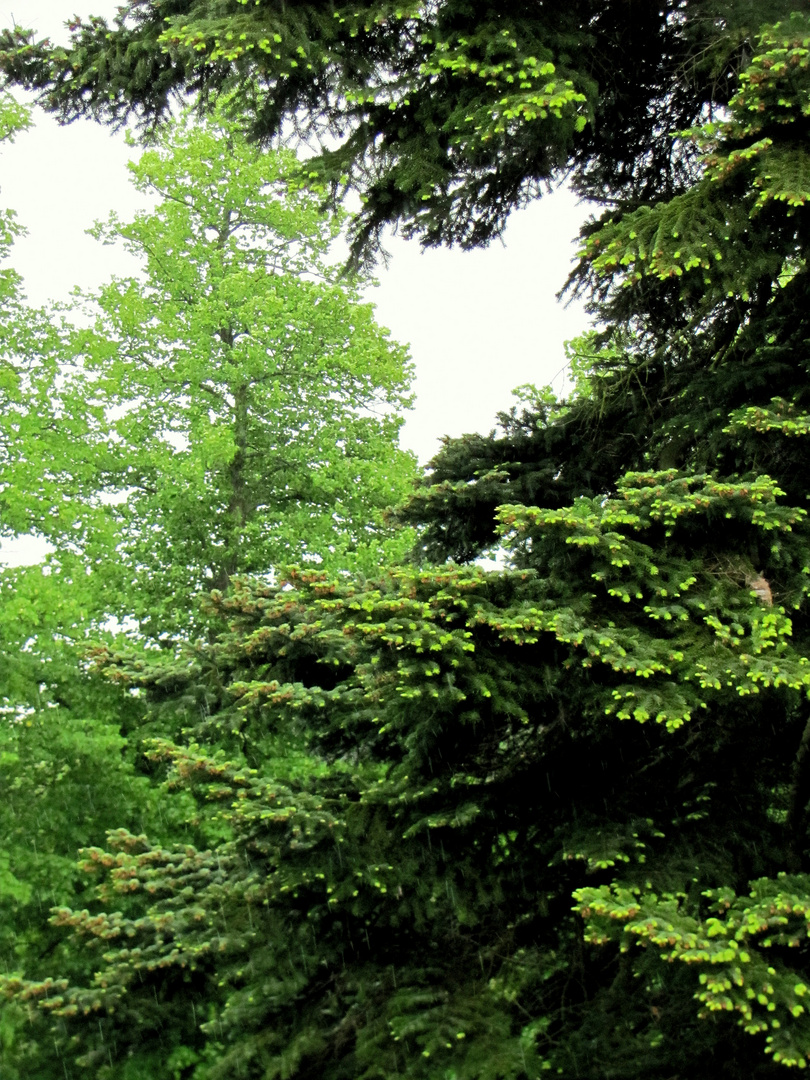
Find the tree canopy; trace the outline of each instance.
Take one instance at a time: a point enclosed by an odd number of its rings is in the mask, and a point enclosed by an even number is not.
[[[804,510],[782,506],[773,483],[736,484],[652,472],[626,478],[615,499],[582,499],[560,512],[504,507],[504,540],[536,568],[508,573],[453,569],[401,571],[365,588],[310,572],[273,587],[246,584],[216,601],[231,631],[211,646],[153,662],[102,652],[97,660],[119,684],[146,690],[159,714],[194,742],[154,741],[149,753],[170,765],[168,789],[191,792],[214,809],[228,838],[209,847],[160,844],[128,831],[84,852],[83,867],[99,885],[99,906],[53,914],[77,949],[101,958],[92,978],[7,978],[4,991],[49,1022],[59,1049],[106,1078],[140,1053],[146,1076],[186,1042],[189,1073],[199,1077],[534,1077],[545,1071],[573,1077],[716,1076],[770,1076],[810,1054],[805,1018],[807,771],[803,756],[810,672],[795,610],[807,592]],[[196,1039],[153,1003],[187,1014],[207,1008]],[[759,576],[746,555],[757,548],[771,552]],[[201,720],[190,719],[189,702],[207,705]]]
[[[805,500],[807,459],[803,417],[807,407],[806,315],[808,300],[806,203],[810,197],[805,141],[808,69],[806,17],[798,16],[765,33],[725,117],[680,136],[699,151],[700,176],[690,188],[668,200],[594,222],[584,237],[578,282],[603,328],[569,345],[573,385],[563,402],[548,390],[526,391],[524,405],[501,418],[500,431],[449,442],[436,459],[419,495],[406,515],[428,526],[421,543],[432,557],[469,561],[495,542],[497,505],[518,502],[558,509],[577,497],[614,493],[617,480],[627,471],[672,468],[730,477],[770,475],[797,505]]]
[[[112,24],[101,18],[73,19],[69,46],[54,46],[21,27],[7,30],[0,41],[0,63],[8,81],[38,91],[40,102],[66,120],[86,114],[118,125],[134,115],[147,127],[167,115],[171,98],[196,94],[204,109],[224,91],[254,138],[267,143],[291,126],[322,150],[305,171],[336,194],[353,185],[364,198],[353,228],[353,256],[360,261],[373,255],[386,225],[396,225],[427,243],[482,244],[500,232],[511,210],[566,175],[579,193],[599,203],[633,205],[681,192],[694,179],[693,154],[672,135],[728,104],[760,28],[806,6],[796,0],[671,0],[651,5],[615,0],[486,4],[480,0],[391,3],[387,0],[287,4],[274,0],[141,0],[124,4]]]
[[[810,70],[810,23],[799,15],[761,35],[726,115],[683,138],[702,153],[690,188],[592,231],[585,250],[607,331],[573,347],[575,389],[563,403],[541,394],[501,438],[449,441],[410,514],[427,522],[424,545],[434,557],[470,558],[497,542],[512,565],[500,572],[456,565],[396,567],[370,583],[307,570],[272,584],[244,579],[210,601],[226,631],[215,640],[150,656],[99,648],[95,662],[111,681],[142,694],[162,732],[147,752],[166,773],[167,803],[184,793],[201,838],[174,844],[124,830],[84,852],[82,868],[98,885],[96,905],[53,913],[74,947],[99,960],[93,969],[10,974],[3,992],[92,1075],[227,1077],[345,1080],[532,1080],[543,1073],[596,1080],[687,1077],[767,1080],[810,1061],[808,933],[810,906],[810,673],[807,604],[810,545],[806,503],[806,221],[808,196],[801,180]]]
[[[312,562],[345,570],[368,571],[399,551],[381,517],[408,489],[415,462],[396,446],[404,410],[409,404],[410,362],[405,349],[390,340],[359,291],[368,280],[343,278],[330,248],[340,229],[341,216],[322,214],[313,195],[288,190],[296,162],[291,152],[259,153],[224,121],[200,126],[189,119],[173,126],[131,167],[136,187],[157,197],[157,206],[128,224],[114,220],[96,230],[105,243],[121,241],[144,262],[144,277],[110,282],[94,299],[98,314],[93,330],[72,336],[68,348],[81,355],[96,403],[116,419],[104,490],[127,494],[110,512],[120,519],[121,541],[116,550],[141,602],[140,616],[162,623],[160,597],[225,587],[234,573],[264,573],[284,563]]]
[[[32,955],[0,981],[14,1033],[29,1021],[33,1047],[13,1051],[47,1076],[76,1066],[98,1080],[322,1080],[534,1080],[544,1072],[575,1080],[770,1079],[810,1063],[810,674],[807,373],[808,177],[805,139],[810,106],[810,18],[802,10],[753,34],[754,21],[785,14],[766,4],[676,5],[530,6],[511,50],[535,40],[525,27],[574,26],[570,56],[586,71],[601,30],[613,16],[644,44],[645,18],[656,21],[652,44],[580,99],[572,63],[568,101],[516,109],[503,131],[489,130],[467,97],[472,134],[447,152],[458,168],[433,210],[448,227],[432,239],[482,240],[465,232],[465,167],[480,180],[529,144],[571,121],[569,164],[586,140],[613,131],[614,151],[592,152],[576,175],[613,206],[586,230],[578,277],[601,325],[571,348],[572,388],[564,400],[527,388],[523,412],[505,416],[500,433],[449,441],[405,514],[420,530],[421,562],[362,579],[321,569],[292,570],[274,582],[236,575],[208,601],[218,636],[142,651],[98,645],[94,666],[138,710],[149,762],[174,829],[125,823],[82,851],[80,869],[90,886],[55,909],[48,931],[63,950]],[[512,69],[471,71],[511,18],[457,4],[387,11],[385,22],[324,8],[166,3],[128,6],[117,30],[79,23],[70,72],[60,54],[15,40],[6,69],[54,94],[53,105],[122,118],[135,103],[153,118],[172,88],[227,93],[273,132],[290,100],[358,138],[370,193],[406,143],[408,108],[425,86],[449,88],[434,104],[452,115],[461,85],[493,96]],[[387,72],[403,142],[378,127],[379,158],[358,135],[375,102],[354,103],[349,87]],[[311,48],[333,47],[330,63],[281,67],[291,26],[312,27]],[[146,298],[113,285],[104,318],[120,320]],[[142,46],[157,90],[134,95],[128,82]],[[25,901],[23,876],[1,876],[0,899]],[[507,569],[459,566],[498,545]],[[123,323],[103,321],[85,340],[119,342]],[[658,182],[651,163],[663,145],[674,168]],[[576,125],[577,109],[590,103],[604,126]],[[622,128],[624,85],[640,111]],[[146,234],[154,245],[175,234],[164,223]],[[385,220],[409,220],[393,195]],[[153,349],[159,322],[138,320]],[[633,79],[653,64],[646,97]],[[431,83],[434,52],[449,61]],[[250,36],[263,19],[267,47]],[[162,31],[181,38],[155,50]]]
[[[203,125],[187,117],[162,131],[157,142],[130,167],[134,184],[156,204],[127,223],[114,216],[94,229],[99,241],[122,244],[140,260],[140,273],[110,282],[34,340],[37,382],[19,391],[20,420],[6,466],[9,487],[23,505],[8,528],[37,530],[57,548],[52,560],[66,578],[77,562],[93,574],[100,613],[134,617],[157,634],[192,625],[195,593],[225,586],[234,573],[268,574],[282,564],[301,562],[366,573],[407,550],[407,538],[396,539],[382,514],[406,494],[416,467],[412,457],[397,446],[403,414],[410,404],[411,365],[407,353],[375,322],[373,306],[361,297],[369,279],[343,277],[332,249],[341,228],[341,215],[323,213],[311,193],[289,190],[297,162],[292,152],[260,153],[222,118]],[[44,439],[39,435],[47,416],[55,417]]]

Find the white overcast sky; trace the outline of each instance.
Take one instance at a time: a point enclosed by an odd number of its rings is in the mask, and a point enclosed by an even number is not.
[[[583,331],[587,321],[579,306],[562,307],[554,298],[572,264],[573,240],[586,211],[563,189],[514,214],[502,242],[474,252],[432,250],[423,253],[416,242],[391,237],[385,245],[393,256],[388,268],[378,267],[379,286],[369,296],[377,306],[378,319],[398,341],[409,344],[416,369],[416,408],[404,427],[402,442],[425,463],[438,450],[440,437],[492,429],[497,412],[513,404],[512,388],[527,383],[559,385],[564,362],[563,342]],[[51,117],[37,110],[35,129],[21,135],[0,155],[0,205],[13,208],[29,234],[16,244],[11,262],[24,277],[27,295],[33,303],[66,299],[74,286],[94,287],[114,273],[131,272],[127,256],[92,240],[83,231],[115,209],[123,218],[143,205],[129,183],[125,165],[135,151],[98,124],[80,121],[61,128]],[[0,0],[0,27],[19,22],[34,29],[39,37],[63,38],[65,21],[75,14],[113,16],[119,0]]]

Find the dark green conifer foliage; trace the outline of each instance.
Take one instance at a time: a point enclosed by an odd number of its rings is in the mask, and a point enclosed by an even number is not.
[[[675,467],[733,477],[772,476],[796,504],[805,503],[808,462],[804,415],[807,408],[809,279],[807,271],[810,183],[803,180],[810,81],[806,18],[797,16],[763,37],[762,50],[746,71],[727,119],[682,135],[702,151],[702,178],[671,200],[617,215],[588,231],[577,278],[604,330],[570,345],[575,387],[563,403],[542,391],[519,413],[501,416],[501,431],[468,445],[451,441],[439,455],[406,517],[426,524],[422,547],[432,557],[472,560],[494,541],[495,509],[503,501],[557,507],[580,495],[610,494],[624,471]]]
[[[70,46],[55,47],[19,27],[5,32],[0,41],[0,62],[8,80],[39,91],[40,101],[66,120],[83,114],[120,124],[133,114],[148,127],[166,113],[172,97],[198,93],[204,107],[223,90],[236,94],[234,105],[258,140],[274,139],[285,120],[315,140],[328,132],[331,149],[307,166],[310,175],[339,193],[348,183],[360,189],[365,201],[354,231],[354,259],[372,255],[387,224],[398,225],[428,244],[480,245],[499,234],[511,210],[570,172],[577,190],[598,202],[635,205],[682,191],[694,179],[693,157],[671,135],[727,104],[759,28],[807,5],[799,0],[671,0],[656,4],[619,0],[562,0],[490,4],[479,0],[321,2],[287,4],[276,0],[137,0],[124,4],[111,26],[102,18],[74,19]]]
[[[50,1017],[60,1049],[112,1077],[135,1044],[153,1069],[180,1035],[152,1011],[168,986],[176,1008],[205,1000],[204,1046],[194,1049],[198,1077],[532,1077],[548,1069],[570,1077],[715,1076],[718,1059],[741,1080],[764,1049],[727,1018],[719,1025],[699,1019],[700,975],[725,975],[725,956],[696,955],[697,969],[664,964],[651,952],[589,947],[571,907],[576,889],[586,915],[639,894],[648,907],[681,905],[670,947],[685,950],[701,931],[706,888],[747,889],[747,882],[804,861],[806,828],[790,772],[802,733],[810,664],[791,640],[791,615],[808,588],[801,512],[782,507],[769,480],[741,486],[659,472],[627,477],[615,500],[586,499],[557,512],[512,506],[501,513],[506,543],[531,552],[545,572],[402,571],[372,588],[300,575],[274,589],[246,584],[215,603],[232,632],[179,663],[100,655],[99,660],[124,685],[170,686],[179,724],[189,724],[186,701],[215,677],[222,688],[209,716],[186,732],[206,745],[153,742],[150,753],[170,764],[169,786],[196,793],[203,821],[226,837],[209,849],[160,846],[122,831],[84,854],[84,868],[100,880],[100,911],[58,911],[53,919],[102,955],[92,984],[7,978],[5,993]],[[772,966],[783,1036],[799,1054],[810,1050],[800,1011],[805,932],[796,919],[794,954],[749,927],[752,974]],[[771,599],[742,551],[764,551]],[[768,996],[752,1005],[754,1022],[768,1021]],[[806,897],[810,880],[801,874],[788,884]],[[787,885],[761,884],[766,897]],[[758,1076],[779,1069],[763,1060]]]

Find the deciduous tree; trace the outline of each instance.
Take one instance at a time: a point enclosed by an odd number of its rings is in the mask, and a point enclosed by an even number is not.
[[[85,437],[95,461],[94,475],[82,475],[71,511],[79,522],[103,510],[103,524],[85,538],[50,534],[57,547],[76,543],[108,597],[117,591],[112,614],[133,616],[157,632],[189,627],[194,621],[194,595],[211,588],[225,588],[234,573],[268,573],[283,563],[305,562],[366,573],[406,549],[382,518],[385,510],[405,495],[415,466],[411,456],[398,448],[398,432],[409,400],[410,363],[405,349],[390,340],[359,291],[368,281],[344,278],[329,250],[340,228],[340,215],[323,215],[312,195],[288,189],[297,163],[290,152],[258,153],[224,119],[202,126],[188,117],[167,129],[131,168],[136,188],[156,198],[156,206],[127,223],[114,218],[94,230],[105,243],[122,243],[142,261],[142,274],[112,281],[86,302],[91,326],[64,332],[53,367],[58,381],[66,364],[75,373],[70,398],[92,409],[97,421]],[[61,472],[70,476],[70,460],[60,463]]]

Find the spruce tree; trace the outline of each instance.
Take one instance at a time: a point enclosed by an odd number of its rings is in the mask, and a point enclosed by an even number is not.
[[[750,63],[727,119],[682,133],[681,140],[701,150],[701,176],[691,188],[667,201],[608,215],[586,228],[580,262],[569,285],[587,296],[600,329],[569,345],[571,390],[562,402],[547,389],[525,389],[522,406],[502,415],[493,434],[449,441],[432,463],[432,469],[404,517],[426,525],[421,546],[433,558],[473,559],[495,542],[496,506],[509,501],[557,508],[582,495],[613,494],[617,480],[627,471],[672,468],[733,478],[770,475],[798,506],[805,502],[807,462],[803,416],[806,406],[807,224],[805,206],[810,190],[805,171],[806,86],[805,19],[796,16],[763,35],[760,54]]]

